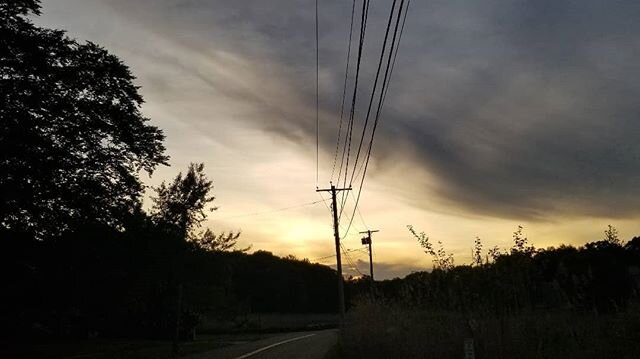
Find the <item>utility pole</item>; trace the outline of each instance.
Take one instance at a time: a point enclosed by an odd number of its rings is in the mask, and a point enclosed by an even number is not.
[[[332,200],[332,206],[334,230],[334,234],[336,253],[336,257],[338,277],[338,296],[340,317],[340,321],[342,325],[345,313],[344,288],[342,270],[340,244],[339,226],[337,210],[337,204],[336,195],[338,191],[348,191],[352,188],[336,188],[332,183],[330,189],[316,189],[316,192],[331,192]]]
[[[363,245],[368,245],[369,260],[370,268],[370,276],[372,284],[374,281],[373,263],[372,258],[372,241],[371,234],[377,232],[379,232],[379,230],[369,230],[362,232],[358,232],[361,234],[367,234],[367,236],[362,238],[361,240]]]

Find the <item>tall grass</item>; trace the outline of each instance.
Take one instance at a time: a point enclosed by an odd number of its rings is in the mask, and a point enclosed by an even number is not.
[[[622,313],[606,315],[587,314],[564,311],[522,314],[514,316],[471,318],[455,312],[434,312],[397,305],[362,301],[350,312],[341,333],[341,353],[344,358],[443,358],[464,358],[463,345],[465,338],[474,338],[476,358],[514,358],[523,359],[562,358],[601,359],[605,358],[628,359],[640,359],[640,308],[635,306]]]

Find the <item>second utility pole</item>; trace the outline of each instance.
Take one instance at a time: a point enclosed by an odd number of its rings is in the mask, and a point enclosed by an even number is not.
[[[372,242],[371,233],[378,232],[380,231],[378,230],[368,230],[363,232],[358,232],[361,234],[367,234],[367,237],[363,237],[362,240],[362,244],[364,245],[368,245],[369,258],[370,266],[370,278],[373,284],[374,280],[373,270],[372,251]]]
[[[344,318],[345,312],[344,290],[344,286],[342,272],[341,258],[340,243],[339,226],[337,210],[337,204],[336,195],[337,191],[347,191],[352,189],[350,188],[336,188],[332,183],[330,189],[317,189],[316,192],[331,192],[332,198],[332,206],[334,230],[334,235],[336,252],[338,283],[338,295],[340,318],[341,325]]]

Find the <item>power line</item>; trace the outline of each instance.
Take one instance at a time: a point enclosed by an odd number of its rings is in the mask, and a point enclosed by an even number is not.
[[[394,12],[396,4],[396,0],[394,0],[392,4],[386,29],[382,47],[379,59],[373,86],[367,111],[364,124],[362,131],[354,164],[354,168],[349,183],[352,184],[353,180],[357,167],[368,123],[378,83],[380,72],[382,65],[386,48],[389,32],[392,23],[393,17]]]
[[[388,58],[381,91],[375,118],[368,150],[367,153],[364,169],[356,198],[356,203],[355,207],[357,209],[359,202],[371,154],[374,138],[383,104],[383,100],[386,93],[385,87],[388,86],[390,66],[397,35],[398,33],[398,28],[404,3],[405,0],[402,0],[398,12],[391,46]],[[351,220],[347,229],[345,236],[352,226],[353,218],[352,214]],[[355,215],[355,208],[354,212]]]
[[[389,77],[391,78],[392,75],[395,67],[396,59],[398,54],[401,41],[406,21],[409,7],[410,5],[410,0],[407,0],[407,4],[405,10],[400,31],[398,38],[398,44],[396,47],[396,49],[392,63],[390,72]],[[387,86],[387,90],[385,90],[384,95],[382,101],[384,102],[385,101],[389,86]]]
[[[400,6],[396,21],[391,47],[388,58],[382,88],[379,99],[370,141],[366,159],[362,181],[363,183],[365,177],[372,149],[375,134],[384,102],[384,98],[387,92],[388,86],[389,86],[390,76],[391,59],[393,54],[394,47],[396,42],[396,37],[398,33],[398,28],[402,11],[404,0],[402,0]],[[397,57],[397,50],[395,54]],[[406,16],[406,10],[405,13]]]
[[[317,261],[326,259],[333,258],[337,255],[334,254],[332,255],[330,255],[322,257],[316,258],[311,260],[311,262],[317,262]]]
[[[402,0],[400,6],[397,16],[391,47],[389,54],[382,87],[383,90],[380,94],[380,98],[378,102],[378,107],[377,109],[368,150],[365,163],[364,170],[356,199],[356,203],[355,207],[357,208],[360,198],[370,158],[376,130],[379,122],[379,118],[383,104],[383,95],[386,93],[385,88],[388,84],[388,76],[390,68],[390,64],[398,31],[398,27],[404,3],[404,0]],[[347,234],[351,227],[353,219],[353,215],[347,229]],[[355,215],[355,208],[354,213]]]
[[[335,172],[335,171],[341,138],[344,110],[344,105],[345,101],[349,70],[352,38],[355,9],[355,0],[353,0],[352,5],[348,46],[346,61],[345,77],[344,79],[343,90],[340,113],[338,132],[331,175],[332,180]]]
[[[319,167],[319,47],[318,10],[318,0],[315,0],[315,32],[316,54],[316,188],[318,187]]]
[[[358,203],[356,202],[354,197],[352,195],[351,197],[354,203],[355,209],[356,209],[359,216],[360,220],[363,225],[365,229],[368,229],[368,227],[363,217],[359,207],[358,208]]]
[[[343,186],[346,187],[347,181],[347,174],[349,170],[349,157],[351,153],[351,140],[353,132],[353,126],[355,111],[355,107],[358,89],[358,80],[360,76],[360,65],[362,58],[362,51],[364,44],[364,39],[366,31],[369,8],[369,4],[368,0],[363,0],[362,5],[362,10],[360,22],[360,34],[358,42],[358,54],[356,66],[356,73],[353,88],[353,95],[351,101],[351,108],[349,112],[349,121],[347,133],[345,135],[344,145],[342,149],[342,155],[340,161],[340,168],[338,171],[338,177],[337,182],[339,185],[343,166],[344,164],[344,181]],[[340,214],[338,220],[342,219],[342,213],[344,209],[345,196],[350,195],[343,193],[340,202]],[[345,163],[345,156],[346,158],[346,166]]]
[[[349,254],[346,250],[342,244],[340,245],[343,253],[350,267],[356,271],[356,272],[362,276],[363,276],[363,273],[361,272],[360,271],[354,263]]]
[[[326,255],[328,256],[319,257],[311,260],[309,261],[313,262],[326,259],[333,258],[337,255],[333,254],[331,255]],[[358,249],[346,249],[348,253],[349,252],[357,252],[362,254],[366,254],[364,251],[368,250],[365,248],[360,248]]]
[[[357,272],[360,276],[364,276],[364,275],[359,269],[357,264],[358,262],[352,258],[350,254],[347,254],[347,257],[349,261],[352,266]]]
[[[410,0],[407,0],[407,3],[404,14],[401,27],[400,28],[400,32],[398,36],[398,45],[396,46],[394,55],[389,76],[391,78],[393,74],[397,57],[399,50],[402,37],[407,17],[408,11],[410,4]],[[358,178],[364,167],[364,162],[362,162],[356,174],[355,178]],[[389,87],[388,85],[384,91],[384,94],[382,100],[383,104],[384,104]]]
[[[289,206],[266,211],[254,212],[231,216],[220,218],[213,218],[216,220],[225,220],[237,218],[253,216],[267,214],[293,209],[304,207],[320,203],[323,201],[312,201],[314,202],[309,202],[296,205]]]
[[[345,164],[344,182],[343,186],[346,187],[346,183],[348,171],[352,137],[356,102],[359,77],[361,62],[368,16],[369,0],[363,0],[360,28],[360,33],[355,78],[349,118],[349,127],[343,148],[343,154],[337,182],[339,184],[342,171],[343,163]],[[345,195],[343,192],[341,202],[341,206],[344,206],[345,199]]]
[[[320,197],[324,203],[328,210],[331,215],[332,213],[332,211],[328,203],[327,204],[327,199],[326,199],[318,192],[317,192]],[[345,230],[345,228],[342,224],[339,224],[340,230],[341,228],[344,232],[345,231],[345,235],[342,236],[341,239],[342,240],[346,238],[348,234]],[[346,217],[347,215],[347,219],[350,220],[351,216],[350,218],[348,214],[345,214]],[[364,220],[362,217],[361,219],[363,222],[364,224]],[[322,201],[317,201],[320,202]]]
[[[363,3],[360,38],[359,47],[357,68],[350,113],[348,137],[348,147],[347,142],[345,138],[345,145],[343,151],[343,158],[346,151],[346,161],[343,184],[346,187],[348,171],[349,171],[349,159],[351,151],[351,146],[355,116],[355,111],[357,95],[358,76],[359,72],[366,31],[367,22],[368,18],[369,2],[368,0],[364,0]],[[341,202],[341,210],[339,219],[341,219],[346,199],[349,194],[342,193]],[[339,174],[338,181],[340,180],[340,172]]]

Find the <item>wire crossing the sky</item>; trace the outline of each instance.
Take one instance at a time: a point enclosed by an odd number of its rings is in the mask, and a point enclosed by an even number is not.
[[[254,216],[267,214],[284,211],[294,209],[305,207],[318,204],[324,201],[319,200],[317,201],[309,202],[296,205],[289,206],[275,209],[271,210],[257,212],[253,212],[242,214],[225,217],[219,218],[211,218],[214,220],[224,220]]]
[[[354,17],[355,11],[355,0],[353,0],[352,4],[350,26],[346,62],[345,76],[344,80],[339,122],[337,138],[331,175],[331,181],[333,179],[335,172],[340,143],[341,142],[343,121],[344,112],[344,108],[348,78],[350,61],[351,53],[351,49],[353,30]],[[342,172],[340,168],[339,173]],[[342,162],[341,165],[342,168]]]
[[[316,55],[316,107],[315,111],[316,123],[316,188],[318,187],[319,171],[319,32],[318,9],[318,0],[315,0],[315,33]]]
[[[356,198],[356,202],[353,215],[351,217],[345,236],[347,235],[352,225],[356,208],[357,210],[371,155],[376,131],[383,106],[384,100],[390,79],[391,59],[395,58],[394,53],[394,47],[399,46],[400,39],[397,35],[405,0],[401,0],[400,6],[397,13],[393,36],[391,46],[388,55],[382,89],[380,93],[375,117],[368,148],[363,172]],[[405,16],[408,9],[408,5],[405,9]],[[354,174],[357,168],[354,165]],[[396,44],[396,38],[398,41]]]
[[[352,99],[348,125],[348,130],[343,148],[342,157],[337,183],[340,183],[340,177],[342,173],[343,163],[344,165],[344,180],[343,187],[346,187],[346,179],[348,172],[350,152],[351,152],[351,146],[356,102],[361,63],[367,23],[369,2],[368,0],[363,0],[363,4],[361,16],[360,31],[358,52]],[[341,202],[344,206],[344,197],[343,195]]]
[[[377,68],[376,73],[368,107],[358,147],[356,157],[354,163],[354,169],[352,173],[351,178],[349,183],[352,184],[362,147],[363,142],[365,137],[367,126],[376,91],[380,73],[386,48],[389,32],[391,25],[396,4],[396,0],[394,0],[392,4],[383,42],[380,57]]]

